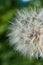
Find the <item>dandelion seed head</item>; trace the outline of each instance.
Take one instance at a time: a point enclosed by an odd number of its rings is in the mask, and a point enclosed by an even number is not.
[[[33,9],[27,10],[29,9],[23,9],[19,11],[20,10],[17,11],[16,18],[12,18],[14,19],[12,23],[11,21],[11,26],[10,24],[9,28],[11,32],[8,34],[9,38],[9,40],[12,47],[13,45],[13,48],[21,53],[26,56],[26,55],[31,57],[32,56],[38,58],[39,56],[43,58],[43,8],[38,9],[36,10],[37,9]]]

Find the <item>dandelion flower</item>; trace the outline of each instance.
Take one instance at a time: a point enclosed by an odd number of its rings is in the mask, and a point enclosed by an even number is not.
[[[10,33],[8,34],[9,38],[9,39],[11,46],[13,46],[14,49],[18,51],[22,54],[26,56],[34,57],[38,58],[39,56],[43,58],[43,8],[37,9],[38,10],[34,9],[31,9],[29,10],[26,8],[19,11],[20,10],[18,10],[15,18],[12,19],[13,23],[12,21],[9,27],[9,29]]]

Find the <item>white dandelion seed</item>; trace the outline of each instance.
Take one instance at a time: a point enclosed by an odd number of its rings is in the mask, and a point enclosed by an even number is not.
[[[24,9],[16,12],[18,13],[15,15],[17,15],[16,18],[13,19],[13,22],[15,23],[11,23],[10,27],[9,25],[10,33],[7,35],[9,36],[9,40],[11,44],[14,48],[16,50],[17,50],[23,54],[24,55],[30,56],[31,58],[31,56],[36,57],[38,58],[39,56],[43,58],[43,8],[41,8],[36,10],[30,9],[28,12],[28,9]],[[14,46],[15,46],[16,47],[14,47]]]

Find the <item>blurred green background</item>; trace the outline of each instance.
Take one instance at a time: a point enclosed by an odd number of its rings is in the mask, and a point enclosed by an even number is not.
[[[10,47],[9,42],[9,41],[6,35],[7,35],[8,29],[9,19],[10,21],[15,13],[16,13],[17,9],[21,9],[25,7],[28,7],[26,8],[31,7],[35,8],[36,6],[36,8],[41,7],[43,7],[43,0],[32,0],[27,3],[23,4],[25,3],[21,2],[21,0],[0,0],[0,65],[43,65],[43,59],[39,58],[40,59],[32,58],[31,59],[23,56],[18,52],[12,49],[14,48]]]

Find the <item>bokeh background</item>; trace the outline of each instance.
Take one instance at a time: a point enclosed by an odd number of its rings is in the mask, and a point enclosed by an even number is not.
[[[31,58],[31,59],[27,57],[25,57],[18,52],[14,50],[13,49],[9,44],[9,41],[7,35],[9,23],[9,20],[10,22],[16,12],[18,10],[16,9],[21,9],[25,7],[30,8],[28,7],[36,8],[34,7],[38,8],[43,7],[43,0],[27,0],[29,1],[25,0],[0,0],[0,65],[43,65],[43,59],[41,58],[35,59],[37,58]]]

